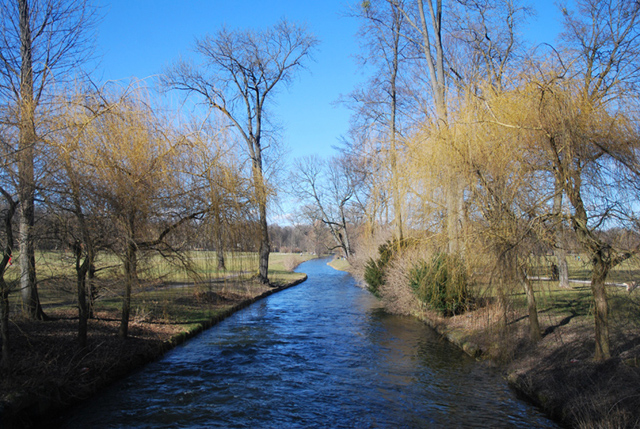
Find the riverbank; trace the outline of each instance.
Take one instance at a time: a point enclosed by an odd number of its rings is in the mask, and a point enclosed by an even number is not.
[[[529,322],[524,293],[515,291],[510,295],[508,308],[500,308],[495,300],[488,298],[478,300],[474,310],[452,317],[444,317],[421,306],[413,307],[405,305],[411,301],[402,295],[406,301],[404,306],[383,300],[390,310],[413,308],[410,313],[423,321],[445,338],[473,357],[488,361],[503,372],[511,387],[519,394],[535,404],[554,420],[567,427],[586,428],[640,428],[640,299],[636,292],[630,293],[612,283],[608,288],[610,311],[610,332],[613,358],[603,362],[594,362],[593,357],[595,349],[591,291],[588,285],[580,281],[573,281],[571,289],[562,289],[547,279],[536,279],[538,310],[542,339],[534,343],[529,340]]]
[[[445,319],[425,310],[416,315],[448,340],[473,357],[488,360],[503,370],[510,385],[520,395],[534,403],[552,418],[567,427],[586,428],[640,428],[640,336],[637,330],[617,324],[612,331],[613,357],[605,362],[593,362],[594,345],[592,316],[560,315],[542,315],[543,335],[539,342],[533,343],[527,339],[528,321],[526,314],[511,313],[507,327],[499,327],[496,312],[488,306],[468,313]]]
[[[83,350],[79,350],[76,343],[77,313],[67,308],[54,309],[47,312],[53,321],[34,321],[26,319],[15,319],[11,327],[12,355],[18,356],[9,372],[3,373],[0,382],[0,427],[11,428],[40,427],[45,420],[48,426],[60,412],[90,397],[102,389],[148,363],[161,357],[164,353],[250,304],[272,294],[301,283],[307,279],[305,274],[295,273],[271,287],[251,282],[226,283],[221,288],[195,289],[189,293],[182,292],[169,303],[156,302],[148,309],[136,311],[130,324],[130,336],[125,340],[118,337],[119,315],[116,309],[100,311],[89,322],[88,346]]]

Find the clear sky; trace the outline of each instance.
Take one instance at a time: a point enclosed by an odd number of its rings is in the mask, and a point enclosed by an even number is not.
[[[292,157],[314,154],[329,155],[332,147],[347,130],[349,114],[347,109],[334,103],[340,95],[350,92],[362,77],[352,56],[358,48],[355,36],[358,24],[355,20],[344,16],[346,8],[343,0],[106,0],[99,0],[103,7],[104,19],[98,28],[97,51],[103,58],[97,74],[101,80],[120,79],[132,77],[142,78],[160,73],[163,67],[179,57],[191,55],[195,39],[208,33],[213,34],[223,25],[233,28],[264,28],[272,25],[282,17],[298,23],[306,23],[308,28],[321,42],[313,58],[290,87],[281,89],[277,96],[277,106],[271,110],[277,115],[277,122],[282,124],[285,143],[291,150]]]
[[[97,52],[101,59],[96,74],[102,81],[124,79],[132,77],[143,78],[159,74],[163,67],[179,57],[189,56],[196,37],[214,33],[225,23],[229,28],[265,28],[283,17],[299,23],[306,23],[308,28],[321,42],[314,60],[293,84],[278,95],[276,108],[277,120],[283,127],[284,143],[290,148],[292,157],[315,154],[327,157],[335,152],[331,148],[339,143],[339,138],[347,132],[350,112],[345,107],[334,104],[340,95],[349,93],[365,78],[358,68],[354,57],[360,49],[355,36],[359,25],[357,20],[346,16],[347,6],[355,0],[98,0],[104,18],[98,26]],[[558,28],[556,8],[551,0],[540,0],[533,3],[538,12],[531,22],[526,34],[537,42],[553,42]]]

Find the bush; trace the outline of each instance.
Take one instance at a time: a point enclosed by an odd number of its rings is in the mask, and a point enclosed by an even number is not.
[[[367,261],[365,266],[364,273],[364,278],[367,285],[367,289],[376,296],[380,297],[379,290],[380,292],[380,288],[384,283],[384,264],[382,264],[380,260],[375,260],[371,258]]]
[[[446,316],[450,316],[464,312],[468,302],[468,279],[463,261],[460,256],[439,253],[434,256],[430,262],[422,260],[413,266],[409,273],[409,279],[410,285],[418,299],[434,310]]]
[[[397,250],[407,247],[413,241],[407,240],[399,241],[395,239],[387,242],[379,246],[378,251],[379,256],[377,260],[370,258],[367,262],[364,269],[364,279],[368,286],[368,290],[376,296],[380,298],[380,287],[385,283],[385,273],[387,266]]]

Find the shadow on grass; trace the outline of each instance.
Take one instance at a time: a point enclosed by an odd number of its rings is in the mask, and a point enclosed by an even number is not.
[[[547,327],[542,334],[542,337],[546,337],[547,335],[551,334],[557,329],[562,326],[566,326],[572,319],[578,315],[575,311],[571,311],[571,315],[568,316],[562,319],[558,324]]]

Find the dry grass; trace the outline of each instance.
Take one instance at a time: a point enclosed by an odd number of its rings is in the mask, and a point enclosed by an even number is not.
[[[289,271],[293,271],[298,265],[305,261],[300,256],[293,254],[289,255],[287,255],[283,261],[283,265],[285,270]]]
[[[333,259],[327,264],[336,270],[350,272],[351,270],[351,266],[348,260],[343,257],[336,257]]]

